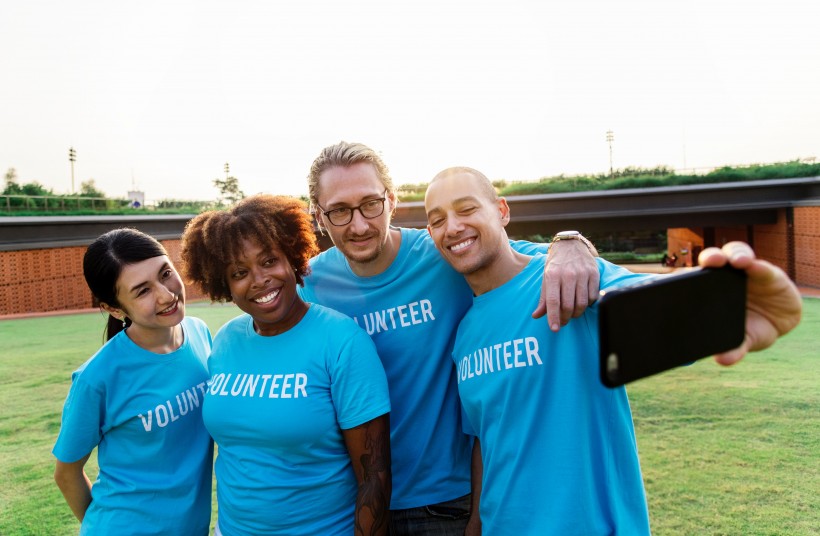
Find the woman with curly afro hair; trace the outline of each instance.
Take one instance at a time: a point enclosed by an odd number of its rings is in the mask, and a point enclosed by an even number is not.
[[[303,301],[296,290],[309,270],[308,260],[318,252],[313,225],[304,203],[294,198],[262,194],[248,197],[226,211],[208,211],[197,216],[186,226],[182,242],[182,273],[188,281],[197,285],[216,302],[234,302],[245,314],[227,323],[218,333],[208,362],[210,378],[203,402],[203,420],[219,448],[216,463],[218,513],[217,534],[371,534],[386,534],[391,489],[388,412],[390,408],[385,375],[370,337],[349,318],[333,310]]]

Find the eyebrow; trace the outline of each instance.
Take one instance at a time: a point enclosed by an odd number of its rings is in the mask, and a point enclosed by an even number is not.
[[[469,196],[464,196],[453,200],[453,204],[457,204],[470,201],[474,201],[477,202],[478,200],[477,196],[471,195],[467,195]]]
[[[428,220],[431,215],[443,212],[443,210],[442,209],[438,207],[434,207],[429,211],[427,213]]]
[[[478,202],[478,197],[471,195],[467,195],[469,196],[464,196],[453,200],[451,204],[456,205],[467,202]],[[433,208],[427,212],[428,219],[431,214],[439,212],[443,212],[443,209],[437,206]]]
[[[387,192],[385,191],[382,193],[378,193],[368,194],[362,197],[359,201],[359,205],[367,202],[371,200],[379,199],[387,197]],[[335,210],[341,208],[346,209],[351,208],[354,204],[344,203],[331,203],[327,205],[326,211]]]
[[[128,293],[132,293],[142,287],[148,284],[148,281],[144,281],[132,286]],[[160,268],[157,273],[160,274],[165,270],[170,267],[169,263],[165,262]]]

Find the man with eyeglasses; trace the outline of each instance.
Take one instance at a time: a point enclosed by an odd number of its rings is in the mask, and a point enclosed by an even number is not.
[[[331,307],[352,317],[374,340],[387,375],[392,408],[390,416],[393,484],[390,535],[462,535],[470,512],[470,485],[471,439],[461,432],[461,420],[454,366],[449,354],[456,327],[472,302],[472,292],[463,277],[442,260],[426,230],[393,227],[389,224],[396,205],[396,195],[386,166],[374,150],[362,144],[342,142],[325,148],[313,162],[308,179],[310,202],[320,228],[326,230],[335,246],[315,257],[301,294],[304,300]],[[545,273],[546,293],[551,296],[547,310],[551,330],[581,314],[598,290],[598,268],[585,242],[566,239],[553,246]],[[544,245],[516,241],[512,247],[529,255],[545,249]],[[542,315],[544,306],[542,302],[534,315]]]

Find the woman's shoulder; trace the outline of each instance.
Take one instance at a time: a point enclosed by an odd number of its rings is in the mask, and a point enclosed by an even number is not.
[[[310,259],[309,263],[313,272],[316,268],[320,274],[326,271],[335,269],[341,265],[344,257],[338,249],[334,245]],[[312,277],[312,274],[307,277]]]
[[[356,327],[357,325],[350,317],[332,308],[316,303],[311,302],[307,317],[310,322],[317,322],[344,327]]]
[[[210,330],[208,326],[205,321],[197,317],[190,316],[186,316],[182,322],[184,329],[189,332],[199,334],[208,334],[210,337]]]
[[[214,335],[214,342],[223,340],[240,335],[247,334],[251,328],[252,320],[250,316],[246,313],[242,313],[224,323],[217,331]]]
[[[109,340],[72,373],[72,381],[90,384],[95,384],[106,381],[104,379],[115,373],[123,359],[123,356],[129,354],[132,349],[133,344],[128,344],[130,341],[123,330]]]
[[[369,340],[371,339],[364,330],[359,326],[357,322],[348,316],[334,309],[315,303],[311,303],[308,314],[304,320],[305,324],[303,329],[310,333],[321,333],[321,339],[326,342],[332,341],[336,343],[346,344],[346,342],[359,337],[363,337]]]

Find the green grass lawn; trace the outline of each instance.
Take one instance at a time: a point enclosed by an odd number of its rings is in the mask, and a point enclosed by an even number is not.
[[[59,430],[62,407],[70,385],[70,374],[99,348],[103,340],[105,317],[97,313],[0,321],[0,461],[0,536],[29,535],[76,535],[80,525],[73,516],[53,480],[54,458],[50,452]],[[206,321],[213,333],[226,321],[238,315],[240,311],[234,306],[202,304],[188,304],[187,312]],[[86,468],[93,482],[97,472],[96,457],[92,455]]]
[[[820,534],[820,352],[820,299],[804,299],[804,316],[800,325],[766,351],[751,354],[735,367],[721,367],[707,360],[635,383],[628,388],[636,429],[653,530],[657,535],[688,534],[753,535]]]
[[[653,529],[656,535],[771,535],[820,533],[820,365],[818,346],[820,342],[820,300],[806,299],[802,325],[767,351],[751,355],[735,367],[723,368],[708,360],[635,383],[629,387]],[[102,341],[103,316],[96,313],[0,321],[0,481],[0,536],[77,534],[78,526],[52,479],[53,458],[50,452],[59,429],[61,408],[68,390],[71,372],[98,349]],[[203,318],[213,331],[239,311],[233,306],[189,304],[189,314]],[[86,467],[93,480],[97,470],[93,458]]]

